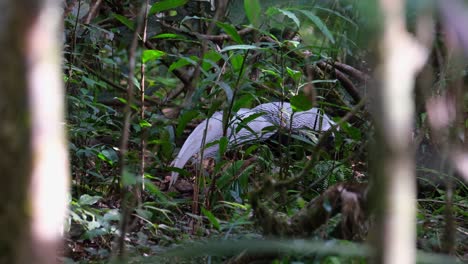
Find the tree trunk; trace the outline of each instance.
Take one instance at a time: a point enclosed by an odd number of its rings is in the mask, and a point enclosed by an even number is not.
[[[377,168],[374,195],[381,202],[377,205],[379,230],[376,236],[376,242],[377,250],[376,263],[416,263],[416,201],[415,170],[412,137],[414,110],[413,87],[416,74],[424,64],[427,57],[427,52],[406,30],[404,15],[404,1],[398,0],[379,0],[383,15],[383,34],[380,45],[381,64],[379,68],[380,75],[378,79],[382,81],[381,89],[378,91],[380,95],[376,110],[377,145],[379,153],[379,162]]]
[[[67,203],[68,167],[63,118],[63,95],[61,79],[61,49],[60,45],[61,23],[61,12],[58,1],[48,0],[12,0],[0,2],[2,13],[0,17],[0,118],[2,122],[0,130],[0,263],[57,263],[56,252],[60,243],[61,231]]]

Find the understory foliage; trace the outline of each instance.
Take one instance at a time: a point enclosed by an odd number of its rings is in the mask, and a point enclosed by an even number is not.
[[[270,241],[271,252],[259,250],[259,258],[275,263],[365,263],[366,250],[353,248],[349,241],[365,241],[368,231],[366,192],[362,186],[368,181],[368,137],[372,136],[367,105],[369,66],[367,48],[361,31],[371,31],[372,18],[359,15],[364,11],[353,1],[248,1],[232,0],[216,6],[207,1],[151,1],[142,5],[140,1],[100,1],[70,0],[64,10],[65,35],[64,66],[68,111],[67,125],[70,142],[73,180],[66,254],[68,262],[106,262],[116,250],[121,230],[122,207],[130,195],[131,212],[125,242],[126,255],[131,263],[144,262],[147,256],[160,255],[176,245],[195,241],[263,239],[273,234],[288,238],[303,238],[326,242],[346,251],[301,251],[301,244],[287,254],[283,244]],[[300,112],[317,106],[341,125],[333,133],[333,142],[327,142],[317,133],[302,138],[281,130],[271,140],[230,148],[225,137],[218,141],[220,152],[213,159],[186,166],[176,187],[168,188],[168,177],[173,169],[170,163],[193,128],[216,111],[224,111],[224,126],[239,109],[274,101],[287,101]],[[442,179],[434,180],[423,179],[427,188],[421,193],[418,218],[418,248],[432,252],[442,250],[444,203],[443,173],[418,163],[418,169]],[[466,218],[466,186],[455,178],[453,213],[457,225],[455,254],[462,255],[467,248],[462,242],[468,231],[463,224]],[[312,230],[300,229],[291,235],[284,219],[297,219],[312,203],[324,212],[322,221]],[[226,262],[236,263],[226,243],[217,253],[207,250],[187,259],[177,258],[177,263]],[[123,136],[125,105],[130,105],[130,121],[129,138]],[[358,202],[349,202],[341,196],[343,189],[352,193]],[[128,142],[128,151],[122,155],[122,141]],[[161,263],[175,261],[168,257],[156,260]],[[277,225],[272,232],[265,227],[273,222]],[[128,92],[130,81],[134,88],[130,97]],[[186,252],[180,250],[178,256],[191,256]],[[425,113],[419,113],[423,121]]]

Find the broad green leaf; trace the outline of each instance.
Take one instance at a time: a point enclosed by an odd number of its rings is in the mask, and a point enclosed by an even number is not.
[[[224,136],[220,138],[219,143],[219,148],[218,155],[219,160],[221,160],[221,159],[226,151],[227,151],[228,141],[227,137]]]
[[[146,127],[150,127],[152,126],[150,122],[149,124],[149,122],[145,120],[141,120],[139,123],[140,127],[142,128]]]
[[[207,51],[209,52],[205,53],[203,62],[202,67],[205,71],[207,71],[213,67],[217,67],[216,62],[217,62],[223,57],[216,51]]]
[[[278,8],[277,10],[283,14],[288,17],[292,20],[293,20],[295,24],[296,24],[299,29],[300,25],[300,22],[296,15],[292,12],[287,10],[281,9]]]
[[[176,34],[170,33],[161,33],[163,34],[159,34],[152,37],[149,39],[187,39],[184,36]]]
[[[244,107],[245,108],[250,108],[251,102],[256,98],[251,94],[246,94],[244,95],[238,99],[235,100],[232,110],[233,112],[237,112],[240,108]]]
[[[117,20],[129,28],[129,29],[134,30],[135,30],[135,23],[127,18],[123,16],[118,14],[112,13],[112,17],[116,18]]]
[[[238,73],[240,70],[243,64],[245,56],[244,56],[240,54],[234,54],[230,59],[232,65],[235,72]]]
[[[158,198],[158,202],[160,203],[167,204],[175,204],[174,202],[170,202],[163,192],[162,193],[158,186],[157,187],[154,183],[147,179],[145,179],[145,190],[149,192],[154,198]]]
[[[341,123],[341,127],[343,131],[347,134],[354,140],[358,141],[362,139],[361,131],[353,126],[347,122],[346,122],[342,124]]]
[[[165,52],[158,50],[144,50],[142,55],[142,59],[143,63],[145,63],[151,60],[156,60],[160,58],[166,54]]]
[[[97,83],[96,81],[85,76],[82,76],[82,81],[86,83],[86,87],[91,88],[93,88]]]
[[[135,209],[136,213],[141,217],[144,219],[149,220],[150,220],[153,214],[150,211],[142,209]]]
[[[294,70],[288,67],[286,67],[288,75],[293,79],[296,83],[299,82],[300,78],[301,78],[302,74],[300,71]]]
[[[189,122],[198,116],[198,111],[192,110],[185,112],[179,117],[179,120],[178,125],[176,129],[176,133],[177,137],[180,137],[182,135],[183,131],[188,123]]]
[[[150,9],[149,14],[150,15],[152,15],[164,11],[177,8],[178,7],[184,5],[189,1],[187,0],[164,0],[162,1],[161,1],[154,3]]]
[[[235,27],[230,24],[218,22],[216,24],[225,31],[227,35],[228,35],[236,42],[240,44],[244,43],[243,42]]]
[[[254,27],[259,27],[260,25],[261,11],[260,1],[258,0],[244,0],[244,7],[246,15],[249,21]]]
[[[301,94],[291,97],[290,102],[293,112],[304,111],[310,110],[313,106],[311,101],[304,95],[302,94]]]
[[[107,162],[111,165],[113,165],[118,160],[118,156],[114,149],[105,149],[98,153],[98,158],[100,158],[102,160]]]
[[[254,113],[256,114],[252,114],[244,118],[242,118],[242,121],[238,124],[236,129],[236,133],[240,131],[240,130],[244,128],[248,130],[254,134],[252,135],[256,135],[256,133],[249,127],[249,123],[255,119],[261,116],[265,115],[265,113]]]
[[[203,207],[201,209],[202,213],[206,216],[212,225],[218,230],[220,229],[220,224],[218,220],[213,214],[212,212],[208,210]]]
[[[103,217],[103,219],[106,221],[119,221],[121,216],[118,209],[110,209]]]
[[[223,103],[223,101],[219,100],[215,100],[211,105],[207,114],[208,116],[212,116],[221,106]]]
[[[250,155],[259,148],[259,145],[255,144],[249,147],[245,150],[245,156],[249,156]]]
[[[272,70],[266,69],[261,69],[262,73],[270,74],[271,75],[275,77],[278,77],[279,79],[280,75],[279,73]]]
[[[144,207],[148,209],[151,209],[159,213],[162,213],[168,221],[172,223],[173,225],[173,222],[170,216],[168,215],[172,212],[171,211],[166,209],[160,208],[154,206],[148,205],[145,204]],[[173,203],[172,206],[176,205],[177,204]],[[159,225],[159,228],[161,228],[161,225]]]
[[[196,63],[195,61],[189,58],[185,57],[183,57],[171,64],[168,70],[170,72],[176,69],[189,65],[195,65]]]
[[[216,185],[217,185],[219,189],[223,189],[227,187],[235,177],[235,174],[240,171],[241,168],[244,163],[244,161],[242,160],[237,160],[239,161],[235,161],[229,168],[225,170],[221,177],[217,180]]]
[[[296,202],[298,206],[300,209],[304,208],[307,204],[307,203],[302,197],[298,197],[296,200]]]
[[[176,172],[180,175],[186,176],[190,174],[184,169],[182,169],[175,167],[168,167],[168,170],[171,171]]]
[[[167,144],[168,142],[167,140],[157,139],[153,140],[148,141],[148,145],[158,145]]]
[[[125,187],[135,185],[137,182],[137,178],[135,174],[130,172],[126,169],[124,169],[122,177],[122,185]]]
[[[320,7],[314,7],[317,9],[325,11],[335,15],[338,17],[339,17],[353,25],[356,28],[358,28],[358,26],[354,21],[349,18],[342,15],[338,12],[335,11],[331,9]]]
[[[80,198],[78,202],[81,205],[92,205],[98,202],[102,197],[100,196],[91,196],[87,194],[83,194],[85,195],[80,196]]]
[[[245,50],[258,49],[260,48],[254,45],[230,45],[232,46],[228,46],[222,49],[220,52],[225,52],[231,50]]]
[[[247,210],[248,208],[249,207],[243,204],[233,202],[225,201],[220,201],[221,204],[225,204],[228,205],[228,208],[236,209],[239,208],[237,209]]]
[[[312,22],[316,25],[319,30],[327,37],[330,42],[334,44],[335,42],[334,38],[332,34],[327,27],[318,16],[317,16],[311,12],[306,10],[298,10],[302,13]]]
[[[227,83],[223,82],[218,82],[217,84],[223,89],[229,102],[231,102],[233,98],[233,91],[232,89]]]

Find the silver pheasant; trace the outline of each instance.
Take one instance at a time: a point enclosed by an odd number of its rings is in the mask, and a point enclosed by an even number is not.
[[[273,102],[259,105],[252,109],[241,108],[232,118],[229,123],[227,131],[228,143],[230,147],[244,144],[251,141],[262,141],[267,139],[272,136],[275,132],[270,131],[264,131],[265,128],[274,126],[286,129],[290,129],[292,133],[301,134],[307,134],[309,130],[321,132],[329,130],[335,123],[325,114],[320,112],[319,108],[313,108],[309,110],[300,112],[294,112],[288,102]],[[222,122],[223,112],[215,112],[213,116],[205,120],[195,128],[184,143],[177,156],[170,166],[182,169],[188,161],[197,154],[200,154],[203,147],[208,144],[219,140],[223,135],[223,126]],[[215,144],[203,149],[203,158],[212,157],[218,152],[219,144]],[[178,177],[178,172],[172,172],[170,184],[174,184]],[[256,114],[255,118],[246,122],[241,121],[254,114]],[[203,138],[205,134],[205,129],[207,129],[204,144],[203,143]]]

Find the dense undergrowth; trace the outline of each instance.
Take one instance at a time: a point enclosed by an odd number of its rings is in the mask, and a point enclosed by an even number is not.
[[[66,257],[69,262],[106,262],[119,250],[120,223],[123,205],[130,210],[125,247],[129,263],[139,263],[151,260],[177,245],[195,241],[242,241],[246,239],[265,239],[267,217],[287,219],[294,216],[328,189],[340,183],[364,184],[369,180],[368,151],[372,128],[367,105],[359,109],[368,96],[368,55],[362,34],[371,30],[372,19],[359,14],[364,11],[351,1],[298,1],[286,4],[281,1],[249,1],[232,1],[217,15],[208,2],[186,1],[163,1],[149,4],[148,17],[140,16],[140,3],[135,1],[94,1],[78,0],[69,4],[65,10],[65,52],[64,75],[67,91],[69,137],[73,180]],[[335,132],[333,142],[318,148],[319,134],[304,139],[284,133],[266,142],[258,142],[230,150],[199,166],[187,166],[177,187],[168,189],[171,162],[184,140],[197,124],[219,110],[232,113],[243,107],[249,108],[269,101],[288,101],[307,110],[311,101],[338,122],[351,113]],[[350,235],[343,235],[342,219],[347,215],[340,211],[304,238],[338,248],[343,247],[345,251],[305,251],[299,242],[286,254],[282,244],[264,244],[272,249],[256,255],[272,263],[364,263],[368,254],[366,250],[347,247],[366,238],[368,221],[356,221],[361,226]],[[428,252],[440,252],[443,248],[445,194],[443,173],[429,168],[423,163],[417,164],[427,188],[420,192],[418,212],[418,248]],[[455,178],[453,213],[456,240],[455,254],[461,258],[467,251],[466,200],[467,186]],[[242,259],[241,249],[229,251],[229,244],[219,247],[216,255],[207,244],[197,252],[178,250],[176,263],[226,262],[241,263],[229,257],[235,252]],[[123,135],[125,104],[130,105],[130,126],[128,139]],[[336,204],[325,199],[321,206],[328,214],[335,210]],[[256,219],[260,208],[267,208],[265,219]],[[132,99],[127,94],[129,82],[133,82]],[[122,155],[122,141],[128,142],[128,151]],[[436,175],[441,179],[433,181],[422,175]],[[168,256],[154,262],[175,261]],[[139,42],[136,48],[131,44],[135,36]],[[129,61],[133,59],[137,60],[132,70]],[[271,182],[285,182],[280,187]],[[139,28],[143,33],[134,35]],[[251,242],[254,249],[257,242]]]

